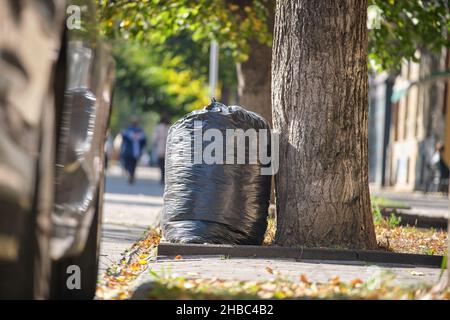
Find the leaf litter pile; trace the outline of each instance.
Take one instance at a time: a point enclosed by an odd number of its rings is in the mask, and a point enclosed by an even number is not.
[[[381,220],[375,220],[375,228],[377,240],[380,250],[402,253],[408,253],[432,255],[447,255],[448,241],[448,235],[447,231],[443,230],[430,229],[407,226],[401,226],[388,221],[389,219],[384,218]],[[270,245],[274,242],[276,225],[272,218],[268,220],[268,229],[265,236],[264,245]]]
[[[380,247],[381,248],[390,251],[402,253],[409,253],[433,255],[447,255],[447,247],[448,232],[441,230],[419,228],[406,226],[388,227],[380,225],[376,225],[375,228],[377,237],[377,241]]]
[[[446,299],[450,299],[450,290],[444,291],[438,291],[428,286],[422,285],[403,287],[394,284],[393,279],[395,278],[392,274],[386,273],[377,278],[371,279],[365,282],[359,279],[354,279],[349,282],[342,282],[339,277],[333,277],[326,283],[311,282],[304,274],[299,275],[298,281],[286,280],[281,274],[271,281],[246,281],[192,278],[172,276],[155,276],[155,280],[147,290],[143,298],[148,299],[264,299]]]
[[[389,217],[382,216],[379,203],[383,203],[383,199],[372,199],[372,209],[376,235],[378,244],[380,249],[390,251],[401,253],[408,253],[432,255],[447,255],[448,245],[448,232],[445,230],[437,230],[433,228],[418,228],[414,226],[401,226],[401,218],[392,213]]]
[[[150,262],[155,260],[157,255],[157,248],[160,241],[160,231],[156,229],[151,229],[146,236],[137,242],[129,249],[124,252],[120,261],[111,265],[102,276],[98,283],[96,295],[98,299],[127,299],[131,296],[133,288],[131,287],[133,280],[137,278],[138,275],[147,270]]]

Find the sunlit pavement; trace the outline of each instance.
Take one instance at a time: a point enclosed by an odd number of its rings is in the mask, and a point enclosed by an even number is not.
[[[129,185],[126,178],[121,169],[118,165],[112,165],[107,169],[107,174],[104,198],[103,221],[101,246],[100,251],[99,274],[101,274],[113,263],[119,261],[121,254],[140,238],[149,227],[156,227],[159,223],[161,214],[163,189],[159,182],[159,172],[158,168],[138,167],[136,174],[136,181],[134,185]]]
[[[407,265],[388,265],[374,266],[335,261],[321,261],[299,262],[294,260],[268,259],[224,259],[218,256],[185,256],[182,260],[177,260],[172,257],[159,257],[157,261],[149,265],[150,269],[159,274],[171,270],[177,275],[200,278],[221,278],[231,280],[242,280],[253,281],[270,280],[275,276],[267,271],[267,266],[278,272],[285,277],[295,281],[300,274],[306,274],[313,281],[325,282],[338,274],[344,282],[357,278],[367,280],[385,272],[389,272],[395,275],[396,283],[406,285],[421,283],[433,284],[439,280],[440,268],[424,268]],[[101,274],[112,264],[119,261],[122,253],[140,239],[148,228],[158,226],[161,216],[163,187],[159,184],[159,171],[155,168],[139,167],[137,173],[137,182],[133,185],[129,185],[125,176],[119,166],[115,165],[108,168],[104,201],[104,212],[99,275]],[[134,282],[132,286],[136,292],[135,299],[139,299],[141,290],[152,282],[152,278],[148,272],[143,272]],[[427,203],[431,199],[420,198]]]
[[[421,216],[444,218],[448,217],[449,213],[449,199],[447,195],[428,193],[428,194],[421,192],[398,192],[389,189],[379,190],[381,189],[371,188],[371,195],[380,197],[396,201],[411,207],[410,212],[411,214],[415,214]]]
[[[439,281],[440,268],[418,267],[410,265],[402,265],[384,264],[374,265],[345,261],[316,261],[300,262],[290,259],[225,258],[220,256],[183,256],[181,260],[173,257],[158,257],[158,260],[150,265],[151,270],[156,274],[177,276],[185,278],[214,279],[246,281],[270,281],[278,278],[298,282],[301,274],[306,275],[308,279],[314,282],[326,283],[331,279],[338,276],[340,280],[347,283],[355,279],[360,279],[365,282],[371,279],[378,281],[392,276],[394,285],[405,286],[422,284],[433,285]],[[135,293],[133,299],[140,299],[145,298],[145,288],[149,287],[154,278],[150,273],[146,272],[141,274],[135,282]]]

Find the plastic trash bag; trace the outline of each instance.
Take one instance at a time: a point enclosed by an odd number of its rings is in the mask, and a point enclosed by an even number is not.
[[[166,241],[178,243],[200,243],[261,245],[266,229],[271,186],[271,175],[261,175],[261,168],[265,166],[260,161],[250,162],[252,148],[261,141],[268,148],[264,151],[270,155],[270,134],[268,122],[260,116],[237,106],[228,106],[215,102],[201,110],[195,111],[183,117],[170,128],[166,147],[166,174],[162,226],[163,236]],[[245,146],[245,164],[238,163],[237,138],[226,139],[226,129],[240,129],[244,130],[252,129],[258,133],[267,132],[266,140],[261,140],[265,133],[254,139],[247,139]],[[212,139],[206,141],[208,129],[216,129],[213,133],[223,133],[223,141]],[[207,162],[206,158],[209,154],[223,160],[223,164]],[[219,148],[210,153],[212,141],[223,145],[223,153],[221,156]],[[197,141],[204,134],[203,140]]]

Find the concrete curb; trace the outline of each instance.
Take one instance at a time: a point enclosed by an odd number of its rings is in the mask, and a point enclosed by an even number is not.
[[[404,226],[408,225],[413,226],[424,228],[433,228],[446,230],[448,226],[448,219],[443,217],[423,216],[425,215],[415,214],[414,212],[410,212],[403,210],[399,209],[387,208],[382,208],[381,213],[383,216],[388,218],[392,213],[401,218],[400,225]]]
[[[411,206],[407,205],[378,205],[378,206],[381,210],[385,209],[398,210],[410,210],[411,208]]]
[[[293,248],[273,246],[227,245],[197,244],[182,244],[160,243],[158,250],[158,256],[175,256],[179,255],[183,256],[196,255],[218,255],[230,257],[264,258],[295,259],[298,261],[306,261],[310,260],[323,261],[333,261],[387,264],[408,265],[441,268],[443,256],[436,256],[416,254],[397,253],[380,251],[356,250],[342,250],[315,248]]]

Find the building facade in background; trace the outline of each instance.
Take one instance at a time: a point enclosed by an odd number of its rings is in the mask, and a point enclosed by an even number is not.
[[[394,79],[386,74],[370,75],[369,86],[369,176],[371,184],[380,187],[389,187],[401,191],[411,191],[416,190],[429,191],[433,190],[433,170],[431,164],[431,158],[435,150],[435,145],[438,141],[446,146],[444,153],[444,161],[450,165],[450,82],[447,74],[450,67],[449,49],[441,55],[422,53],[418,62],[408,62],[403,65],[400,74]]]
[[[385,175],[387,160],[387,150],[389,139],[391,112],[391,96],[395,78],[386,73],[379,74],[369,74],[369,130],[369,179],[370,183],[379,187],[385,186]]]

